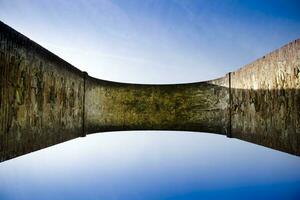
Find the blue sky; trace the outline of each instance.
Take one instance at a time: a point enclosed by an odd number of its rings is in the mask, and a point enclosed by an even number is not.
[[[74,65],[94,77],[117,81],[143,83],[176,83],[200,81],[219,77],[230,71],[233,71],[296,38],[300,37],[300,1],[250,1],[218,0],[214,1],[192,0],[126,0],[121,1],[101,0],[97,1],[19,0],[0,0],[0,20],[14,28]],[[197,199],[201,198],[214,199],[226,198],[263,199],[297,199],[300,195],[300,158],[294,156],[241,141],[207,133],[137,131],[96,134],[74,140],[8,161],[0,164],[0,199],[162,199]]]

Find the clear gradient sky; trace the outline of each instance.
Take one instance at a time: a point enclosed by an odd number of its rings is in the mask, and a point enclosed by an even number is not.
[[[114,0],[82,1],[60,0],[0,0],[0,20],[17,30],[79,68],[98,78],[116,81],[142,83],[172,83],[193,82],[216,78],[228,72],[233,71],[294,39],[300,38],[300,1],[294,0],[265,1],[245,0],[241,1],[231,0]],[[0,164],[0,199],[155,199],[254,199],[300,199],[300,158],[245,142],[207,133],[136,131],[95,134],[58,145],[5,162]]]

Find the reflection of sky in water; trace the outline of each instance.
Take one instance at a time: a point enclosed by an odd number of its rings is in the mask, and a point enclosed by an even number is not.
[[[8,1],[0,0],[0,19],[71,63],[95,77],[117,81],[148,83],[169,83],[201,81],[221,76],[300,36],[300,23],[299,4],[296,0],[264,1],[219,1],[149,0],[111,1],[107,0],[95,1],[55,1],[35,0],[29,2],[14,0]],[[119,132],[90,135],[85,138],[81,138],[5,162],[0,164],[0,199],[168,199],[231,198],[248,198],[297,199],[300,195],[300,158],[252,144],[218,135],[182,132]]]
[[[178,132],[150,132],[123,132],[107,133],[91,135],[85,138],[81,138],[2,163],[0,167],[0,198],[23,199],[38,199],[42,197],[46,199],[64,198],[91,199],[177,199],[208,197],[215,198],[227,197],[260,198],[269,197],[282,199],[300,196],[300,161],[298,157],[234,139],[229,139],[223,136],[204,133]]]

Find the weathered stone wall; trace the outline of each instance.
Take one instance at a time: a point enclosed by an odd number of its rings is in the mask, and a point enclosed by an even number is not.
[[[234,72],[228,74],[224,77],[212,81],[185,84],[163,85],[148,85],[119,83],[95,79],[87,75],[6,25],[0,22],[0,161],[6,160],[21,155],[90,133],[120,130],[175,130],[208,132],[226,135],[294,154],[300,155],[300,39],[295,41]]]
[[[187,84],[163,85],[150,85],[128,84],[105,81],[92,78],[88,78],[86,82],[85,121],[86,129],[87,133],[117,130],[176,130],[199,131],[226,134],[228,126],[228,105],[229,98],[228,87],[225,87],[229,78],[225,77],[214,81]]]
[[[231,73],[232,115],[231,119],[232,131],[232,136],[244,140],[294,154],[300,155],[300,38],[273,52],[268,54],[254,62],[240,69],[235,72]]]
[[[83,98],[84,97],[82,72],[78,70],[66,62],[14,30],[0,22],[0,126],[0,161],[8,159],[77,137],[82,134]]]

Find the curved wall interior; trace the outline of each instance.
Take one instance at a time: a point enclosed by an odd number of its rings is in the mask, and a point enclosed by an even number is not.
[[[120,83],[101,80],[91,77],[11,28],[0,21],[0,161],[6,160],[75,138],[92,133],[108,131],[137,130],[172,130],[206,132],[225,135],[300,156],[300,38],[270,53],[234,72],[229,73],[219,79],[203,82],[184,84],[160,85],[149,85]]]

